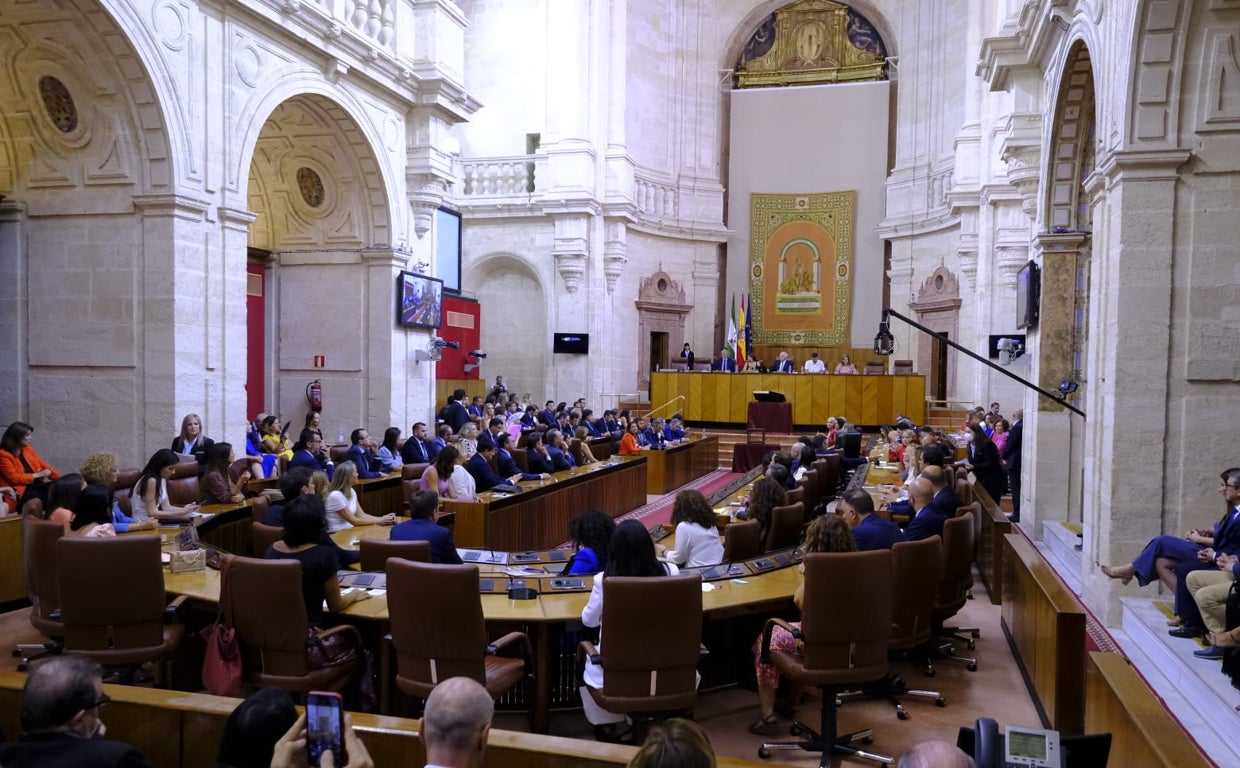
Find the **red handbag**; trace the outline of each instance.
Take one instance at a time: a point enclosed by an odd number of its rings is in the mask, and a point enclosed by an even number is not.
[[[224,557],[220,569],[220,611],[214,624],[201,630],[201,636],[207,642],[202,669],[202,679],[205,689],[211,694],[227,696],[237,696],[241,693],[242,671],[242,660],[236,634],[227,605],[230,596],[228,592],[228,575],[233,558]]]

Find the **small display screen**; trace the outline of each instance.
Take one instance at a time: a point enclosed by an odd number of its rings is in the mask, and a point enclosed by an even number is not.
[[[1047,742],[1045,734],[1016,731],[1009,729],[1007,735],[1007,742],[1009,757],[1042,760],[1047,759]]]

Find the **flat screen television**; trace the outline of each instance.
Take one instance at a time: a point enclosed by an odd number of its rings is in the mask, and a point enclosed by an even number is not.
[[[1040,278],[1040,269],[1035,262],[1030,261],[1018,272],[1016,298],[1017,308],[1017,329],[1036,328],[1039,318]]]
[[[589,346],[589,335],[581,333],[555,333],[553,337],[553,353],[558,354],[588,354]]]
[[[443,283],[438,279],[401,270],[397,278],[397,323],[404,327],[438,329],[442,324],[442,303]]]

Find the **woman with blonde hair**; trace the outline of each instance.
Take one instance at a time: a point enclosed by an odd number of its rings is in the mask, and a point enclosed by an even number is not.
[[[103,485],[112,490],[116,482],[118,471],[116,453],[100,452],[88,456],[83,462],[80,468],[80,472],[87,485]],[[118,533],[134,532],[157,529],[158,523],[153,519],[139,521],[125,514],[118,503],[114,500],[112,506],[112,527]]]
[[[329,534],[352,526],[367,525],[395,525],[395,515],[374,516],[366,513],[362,508],[353,486],[357,478],[356,465],[351,461],[343,461],[336,469],[331,481],[325,502],[326,520]]]
[[[213,444],[213,440],[203,435],[201,418],[196,414],[190,413],[183,418],[179,435],[172,440],[171,449],[179,455],[192,456],[198,461],[200,476],[205,470],[207,458],[206,452]]]

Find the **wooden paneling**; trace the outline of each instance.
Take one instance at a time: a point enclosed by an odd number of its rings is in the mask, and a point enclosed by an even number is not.
[[[999,508],[980,484],[973,482],[973,494],[982,507],[977,558],[977,565],[983,582],[986,586],[992,603],[997,605],[1002,602],[1005,568],[1004,561],[1005,547],[1003,538],[1011,532],[1013,526],[1003,511]]]
[[[436,398],[431,416],[424,420],[430,425],[429,430],[433,437],[434,429],[434,413],[444,406],[448,398],[457,388],[465,390],[468,397],[479,396],[485,397],[489,392],[493,382],[480,379],[463,380],[459,379],[441,379],[435,381],[436,391]],[[411,420],[408,425],[395,425],[401,427],[403,433],[407,434],[409,427],[416,420]]]
[[[1018,661],[1022,664],[1053,729],[1069,735],[1082,734],[1084,727],[1085,674],[1085,612],[1078,600],[1058,580],[1049,566],[1029,541],[1018,532],[1004,536],[1007,566],[1002,604],[1002,620],[1011,637]]]
[[[0,519],[0,603],[23,599],[27,596],[26,580],[24,570],[21,515],[12,515]]]
[[[1108,764],[1115,766],[1139,766],[1153,768],[1204,768],[1212,764],[1200,751],[1123,656],[1115,653],[1094,652],[1089,654],[1086,679],[1087,706],[1085,720],[1085,733],[1112,733],[1112,743]]]
[[[716,469],[718,465],[718,439],[714,435],[703,439],[697,439],[661,450],[649,451],[644,454],[647,461],[647,474],[646,493],[651,494],[666,494]]]
[[[854,423],[876,425],[893,423],[897,415],[903,414],[919,424],[925,419],[924,378],[917,375],[893,376],[859,376],[656,372],[652,376],[652,403],[660,404],[682,395],[687,399],[680,409],[688,421],[745,424],[746,408],[754,390],[771,390],[784,393],[792,404],[794,422],[804,427],[824,425],[828,416],[844,416]]]

